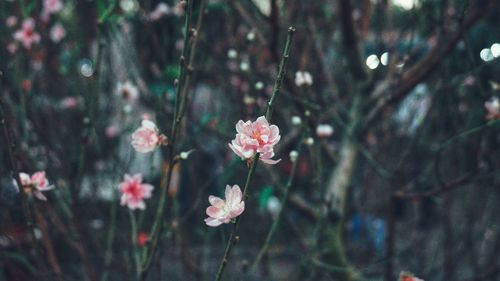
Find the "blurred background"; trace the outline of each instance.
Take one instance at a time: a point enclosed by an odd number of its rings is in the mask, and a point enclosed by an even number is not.
[[[212,228],[204,223],[209,194],[223,197],[226,184],[243,186],[249,167],[229,149],[237,120],[254,120],[263,114],[273,89],[289,26],[295,29],[288,65],[271,122],[279,127],[282,138],[275,148],[278,165],[259,164],[250,185],[238,237],[222,280],[396,280],[403,270],[425,280],[500,281],[500,153],[499,149],[500,89],[500,2],[493,0],[333,0],[304,1],[284,0],[196,0],[189,2],[143,0],[0,0],[0,98],[2,127],[0,151],[0,280],[138,280],[133,253],[151,248],[151,233],[157,210],[162,210],[157,253],[142,280],[213,280],[233,224]],[[178,89],[186,99],[176,143],[147,154],[137,153],[131,145],[131,135],[145,118],[154,121],[162,133],[171,139]],[[118,186],[125,174],[139,174],[154,187],[152,197],[146,200],[146,210],[134,210],[136,229],[134,235],[127,206],[121,206]],[[45,202],[18,188],[14,181],[20,171],[30,174],[43,170],[54,189],[42,193],[48,198]],[[158,209],[167,171],[172,172],[165,209]],[[260,262],[254,263],[274,222],[277,228]]]

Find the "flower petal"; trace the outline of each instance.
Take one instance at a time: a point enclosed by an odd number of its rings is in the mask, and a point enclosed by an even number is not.
[[[36,195],[34,196],[43,201],[47,201],[47,198],[42,194],[43,193],[37,190],[35,190],[34,192],[33,190],[33,194]]]
[[[220,218],[224,216],[224,211],[220,208],[215,207],[213,206],[209,206],[206,210],[206,214],[210,217],[216,218]]]
[[[216,196],[210,195],[208,199],[211,205],[217,208],[222,208],[224,206],[225,202],[220,198]]]
[[[223,223],[220,220],[213,218],[210,217],[205,219],[205,222],[208,226],[215,227],[219,226]]]

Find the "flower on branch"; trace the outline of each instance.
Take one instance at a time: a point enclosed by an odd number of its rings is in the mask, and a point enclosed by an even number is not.
[[[411,273],[405,272],[401,272],[400,274],[399,281],[424,281],[424,280],[413,276]]]
[[[486,118],[487,119],[489,120],[500,119],[500,101],[498,97],[493,97],[486,101],[484,105],[487,113]]]
[[[224,223],[226,224],[230,222],[235,218],[242,214],[245,208],[245,204],[242,200],[243,195],[239,186],[237,185],[232,186],[227,185],[225,191],[225,200],[215,196],[210,195],[208,199],[211,205],[206,209],[206,213],[209,217],[205,219],[206,224],[212,227],[216,227]]]
[[[125,174],[124,179],[119,185],[119,190],[121,194],[121,200],[120,205],[127,205],[129,209],[145,209],[145,204],[144,199],[150,198],[152,194],[153,186],[149,184],[142,183],[142,174],[136,174],[132,176]]]
[[[31,49],[31,47],[34,43],[38,43],[40,40],[40,35],[34,30],[35,26],[35,22],[32,18],[28,18],[23,21],[21,29],[20,29],[14,33],[14,39],[18,41],[27,49]]]
[[[274,145],[276,145],[280,139],[279,128],[275,125],[270,125],[264,116],[260,116],[255,122],[248,121],[244,122],[240,119],[236,125],[237,134],[235,138],[228,146],[243,160],[251,161],[256,153],[260,153],[260,160],[268,164],[277,164],[281,159],[277,160],[273,160],[270,158],[274,157]]]
[[[310,86],[313,84],[313,80],[312,76],[309,72],[305,71],[297,71],[295,74],[295,84],[299,87],[304,85],[309,86]]]
[[[147,153],[152,151],[158,146],[167,144],[167,137],[162,134],[160,134],[158,129],[155,123],[151,121],[147,120],[143,120],[140,127],[132,134],[132,140],[131,144],[136,151],[143,153]]]
[[[59,23],[56,23],[50,30],[50,39],[55,43],[59,43],[66,35],[66,31],[63,25]]]
[[[42,15],[41,16],[43,21],[48,21],[50,15],[55,14],[59,12],[63,9],[64,5],[62,1],[60,0],[44,0],[43,3]]]
[[[49,181],[47,180],[46,175],[44,171],[39,171],[30,176],[29,174],[20,172],[19,175],[23,189],[28,194],[32,194],[39,199],[46,202],[47,198],[41,193],[44,191],[50,190],[54,188],[54,185],[49,185]]]
[[[150,239],[148,234],[146,232],[142,231],[138,233],[137,236],[136,242],[138,246],[142,248],[143,247],[148,243]]]
[[[318,137],[322,138],[326,138],[330,136],[334,133],[334,129],[331,125],[325,124],[319,124],[316,129],[316,133]]]
[[[116,90],[117,94],[125,100],[129,102],[133,102],[137,100],[139,97],[139,91],[137,87],[130,81],[127,81],[123,83],[118,83],[117,86]]]

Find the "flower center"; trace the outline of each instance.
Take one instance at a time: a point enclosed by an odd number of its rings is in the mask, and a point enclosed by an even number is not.
[[[133,184],[128,185],[125,191],[126,193],[130,195],[134,198],[139,199],[142,197],[142,191],[137,183],[133,183]]]
[[[262,134],[260,130],[255,130],[252,135],[252,137],[258,141],[260,146],[264,144],[264,142],[261,137],[262,135]]]

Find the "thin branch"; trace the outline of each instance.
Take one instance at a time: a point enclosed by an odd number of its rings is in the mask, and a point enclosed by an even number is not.
[[[278,74],[275,82],[274,87],[273,93],[268,103],[265,115],[267,120],[270,121],[271,119],[275,101],[280,91],[283,79],[286,69],[288,59],[290,54],[290,50],[295,28],[289,26],[288,33],[282,58],[279,65]],[[224,254],[215,277],[215,281],[220,281],[221,279],[229,259],[232,248],[236,244],[239,239],[237,235],[238,228],[241,220],[241,216],[237,217],[229,238],[225,249]],[[245,200],[246,196],[247,190],[257,165],[260,155],[261,154],[257,153],[252,160],[252,163],[248,173],[247,177],[243,191],[243,197]]]
[[[277,230],[282,217],[285,206],[288,199],[289,192],[292,186],[293,180],[295,177],[299,160],[300,155],[302,150],[302,144],[305,137],[305,133],[303,133],[298,145],[297,152],[298,154],[297,159],[293,160],[292,168],[288,178],[282,198],[280,204],[280,209],[277,216],[274,221],[266,237],[265,241],[253,263],[251,267],[251,271],[255,271],[261,260],[266,253],[275,234]]]
[[[353,11],[350,0],[339,0],[339,16],[341,25],[342,37],[342,44],[346,57],[348,61],[348,66],[350,69],[354,78],[357,80],[363,80],[367,78],[367,74],[364,67],[359,49],[359,45],[357,35],[357,33],[355,29],[353,17],[352,18]]]
[[[448,192],[452,190],[469,182],[472,178],[472,174],[467,174],[463,176],[444,184],[444,186],[437,188],[424,192],[417,192],[407,193],[402,191],[398,191],[394,193],[395,197],[403,199],[418,200],[429,197],[440,195],[444,193]]]
[[[467,30],[468,30],[489,11],[493,9],[498,5],[498,1],[489,0],[487,5],[476,5],[470,12],[458,29],[449,36],[448,40],[442,40],[429,51],[425,57],[404,73],[399,81],[393,81],[379,90],[386,93],[381,96],[367,116],[364,123],[364,128],[370,128],[376,120],[384,111],[388,107],[402,100],[408,93],[412,89],[418,84],[430,76],[432,72],[436,69],[446,56],[452,52],[456,45],[462,38]]]

